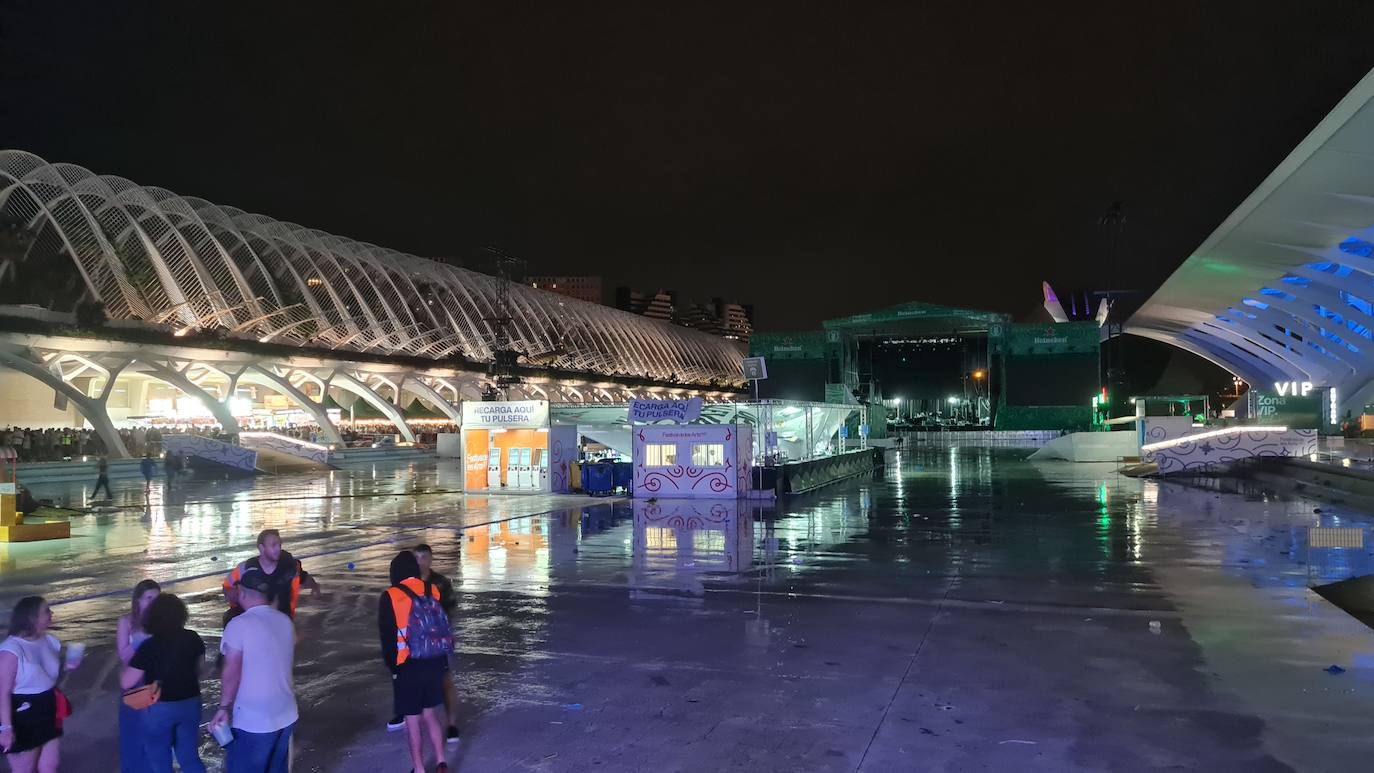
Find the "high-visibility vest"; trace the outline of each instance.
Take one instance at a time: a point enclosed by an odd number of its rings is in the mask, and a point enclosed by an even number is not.
[[[392,586],[386,591],[391,601],[396,629],[396,665],[403,665],[410,658],[406,634],[413,603],[411,597],[398,587]],[[407,587],[418,596],[422,596],[426,593],[425,582],[418,578],[408,578],[401,581],[400,585]],[[437,602],[440,596],[437,586],[431,585],[428,590],[431,597]]]
[[[300,592],[301,582],[301,575],[303,571],[303,566],[300,561],[296,559],[296,570],[291,579],[289,609],[284,610],[289,616],[294,617]],[[223,587],[227,589],[236,586],[244,570],[250,566],[261,569],[259,557],[254,557],[237,565],[229,574],[223,582]],[[272,603],[279,609],[281,608],[279,599],[274,599]],[[230,604],[231,608],[237,608],[238,604]]]

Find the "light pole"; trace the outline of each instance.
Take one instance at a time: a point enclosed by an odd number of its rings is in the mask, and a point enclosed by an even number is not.
[[[974,395],[976,403],[976,419],[980,424],[984,418],[983,401],[983,397],[980,388],[982,382],[986,375],[985,371],[978,369],[973,372],[974,386]]]
[[[1115,284],[1120,235],[1127,220],[1123,210],[1123,202],[1118,200],[1112,202],[1107,211],[1099,219],[1098,223],[1105,230],[1107,241],[1106,301],[1108,305],[1106,321],[1107,341],[1103,350],[1106,360],[1106,384],[1109,390],[1110,399],[1115,399],[1123,391],[1124,375],[1123,322],[1118,318],[1113,320],[1118,311],[1114,308],[1117,299]],[[1107,409],[1108,417],[1115,416],[1109,405]]]

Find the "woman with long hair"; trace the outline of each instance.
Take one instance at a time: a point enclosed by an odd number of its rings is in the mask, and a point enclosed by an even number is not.
[[[144,617],[144,625],[151,637],[142,643],[121,675],[121,685],[125,690],[156,682],[160,684],[159,701],[143,710],[142,725],[147,770],[156,773],[172,773],[173,751],[183,773],[204,773],[205,768],[198,754],[199,728],[202,712],[200,673],[206,649],[197,632],[184,628],[189,614],[184,603],[174,594],[161,593],[153,600]]]
[[[127,666],[133,658],[140,645],[150,636],[144,625],[144,618],[149,607],[160,592],[160,584],[150,579],[144,579],[133,588],[130,611],[118,619],[116,638],[117,651],[122,665]],[[121,701],[119,705],[119,748],[121,773],[145,773],[149,768],[144,752],[141,720],[144,713],[130,708]]]
[[[42,597],[29,595],[16,604],[11,617],[9,635],[0,645],[0,751],[7,755],[14,773],[56,773],[60,764],[60,728],[58,683],[63,674],[63,664],[60,658],[61,642],[48,632],[52,619],[51,609]],[[74,670],[81,661],[69,654],[67,670]]]

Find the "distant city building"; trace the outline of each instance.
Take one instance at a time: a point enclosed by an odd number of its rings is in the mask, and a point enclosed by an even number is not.
[[[715,298],[708,304],[689,303],[680,308],[676,320],[680,325],[746,344],[752,335],[752,307],[734,303],[728,303],[719,298]]]
[[[747,345],[752,335],[753,329],[752,323],[753,311],[752,305],[743,305],[735,303],[727,303],[718,297],[711,302],[714,309],[715,327],[714,333],[726,339],[737,340]]]
[[[619,287],[616,291],[615,304],[616,308],[650,318],[666,322],[673,322],[676,318],[676,292],[660,290],[652,294],[634,291],[627,287]]]
[[[527,276],[525,282],[530,287],[593,303],[604,304],[603,281],[600,276]]]
[[[626,287],[621,287],[616,290],[615,304],[617,308],[651,318],[666,321],[728,339],[747,345],[753,331],[752,319],[753,306],[726,302],[720,298],[713,298],[710,303],[679,302],[677,292],[669,290],[660,290],[654,293],[638,292]]]
[[[716,334],[714,313],[708,305],[694,303],[688,303],[678,310],[675,320],[681,326],[709,333]]]

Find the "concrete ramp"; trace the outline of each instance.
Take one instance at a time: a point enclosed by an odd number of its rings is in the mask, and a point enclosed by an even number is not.
[[[1313,590],[1369,627],[1374,629],[1374,575],[1366,575],[1315,587]]]
[[[1059,460],[1075,462],[1116,462],[1124,457],[1135,457],[1138,453],[1136,432],[1117,431],[1115,432],[1078,432],[1059,437],[1050,441],[1030,456],[1030,460]]]
[[[334,469],[329,462],[331,449],[327,446],[272,432],[242,432],[240,436],[240,443],[243,447],[251,449],[257,453],[257,465],[259,470],[275,474]]]
[[[325,462],[309,459],[283,452],[278,449],[256,449],[257,459],[257,469],[262,472],[273,474],[284,474],[300,472],[335,469],[332,465]]]
[[[163,437],[163,448],[169,454],[177,455],[187,459],[194,470],[234,475],[254,475],[257,470],[257,455],[255,451],[244,447],[196,435],[184,434],[168,434]]]

